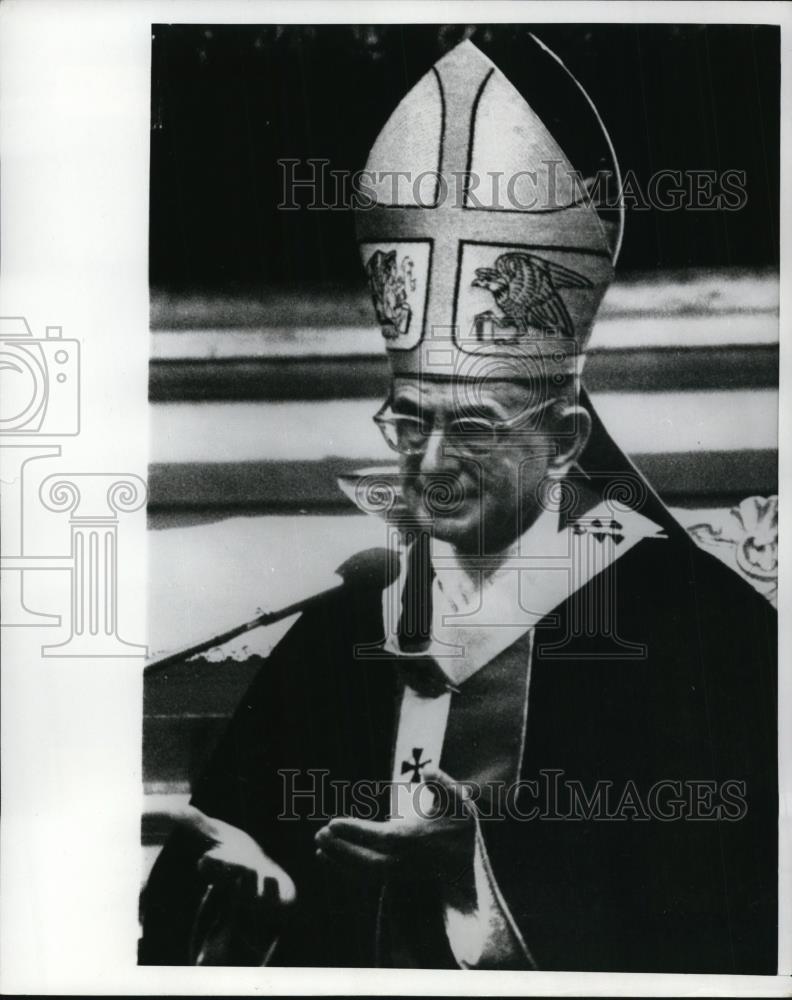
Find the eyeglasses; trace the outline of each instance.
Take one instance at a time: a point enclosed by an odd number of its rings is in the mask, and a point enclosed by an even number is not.
[[[481,417],[470,416],[454,417],[441,425],[447,446],[460,454],[484,454],[500,441],[503,434],[533,416],[537,416],[555,402],[557,398],[551,398],[535,407],[523,411],[514,417],[501,420],[491,420]],[[392,404],[390,397],[372,418],[379,428],[386,442],[392,450],[404,455],[420,455],[426,450],[431,434],[438,430],[434,421],[418,416],[394,413],[387,413]]]

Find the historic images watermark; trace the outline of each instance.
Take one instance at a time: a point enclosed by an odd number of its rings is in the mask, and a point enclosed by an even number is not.
[[[45,338],[35,338],[25,317],[1,317],[0,322],[0,460],[2,464],[2,505],[3,553],[0,562],[3,596],[2,627],[60,627],[62,616],[30,607],[26,587],[34,573],[60,571],[70,574],[69,634],[60,642],[41,645],[44,657],[120,657],[145,655],[146,646],[125,641],[118,633],[118,515],[140,509],[146,501],[146,484],[136,475],[125,473],[61,472],[43,478],[35,495],[30,494],[31,462],[61,457],[61,445],[51,440],[80,434],[80,341],[63,337],[61,326],[47,326]],[[68,551],[49,548],[52,532],[41,528],[46,515],[68,513]]]
[[[559,160],[546,161],[541,170],[526,170],[513,173],[460,171],[449,176],[430,169],[419,172],[391,170],[331,170],[329,158],[278,159],[281,178],[280,210],[368,210],[379,204],[397,205],[410,204],[425,208],[445,206],[532,212],[562,208],[573,203],[591,205],[598,210],[660,211],[701,211],[734,212],[743,209],[747,202],[747,175],[743,169],[660,169],[643,178],[630,169],[620,175],[604,168],[591,177],[571,169]]]
[[[541,768],[534,777],[513,781],[451,782],[458,795],[436,782],[411,781],[409,771],[422,767],[420,761],[407,763],[405,782],[365,780],[351,781],[331,779],[328,769],[279,769],[281,796],[279,821],[326,821],[340,815],[369,820],[379,818],[384,803],[392,820],[407,819],[463,818],[473,806],[479,818],[493,821],[644,822],[717,821],[736,822],[745,818],[748,810],[746,781],[737,779],[692,779],[664,778],[645,785],[631,779],[617,781],[602,779],[587,785],[556,768]]]

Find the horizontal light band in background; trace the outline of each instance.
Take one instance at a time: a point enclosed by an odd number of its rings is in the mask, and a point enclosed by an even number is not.
[[[332,400],[317,402],[215,402],[158,404],[151,408],[151,463],[161,464],[269,461],[315,461],[333,456],[377,461],[394,461],[394,453],[388,449],[371,418],[383,401],[379,398],[356,400]],[[627,453],[666,454],[701,451],[738,451],[777,448],[777,391],[770,390],[655,393],[651,394],[611,393],[593,395],[593,402],[607,428]]]
[[[362,281],[357,287],[322,286],[263,289],[260,295],[215,295],[183,292],[171,293],[152,290],[150,324],[154,331],[185,331],[239,328],[273,331],[298,328],[369,328],[374,326],[371,299]],[[607,291],[598,314],[601,322],[616,317],[629,317],[633,319],[708,316],[731,314],[778,314],[779,281],[777,272],[768,270],[754,271],[729,269],[691,270],[683,272],[660,271],[619,276]]]
[[[152,333],[151,357],[154,362],[177,359],[208,360],[227,358],[267,358],[280,357],[375,356],[384,354],[383,340],[378,328],[371,326],[275,327],[264,326],[260,329],[197,329]],[[752,346],[778,343],[778,314],[768,313],[735,313],[699,316],[625,316],[601,319],[595,327],[588,347],[601,350],[630,348],[675,347],[681,348],[732,345]]]

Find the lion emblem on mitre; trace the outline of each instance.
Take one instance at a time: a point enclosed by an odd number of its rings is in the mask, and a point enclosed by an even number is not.
[[[408,284],[411,291],[415,289],[415,281],[412,276],[413,262],[406,256],[398,267],[396,250],[387,251],[377,250],[370,257],[365,266],[369,280],[376,314],[385,340],[394,340],[408,333],[412,316],[412,311],[408,301]]]

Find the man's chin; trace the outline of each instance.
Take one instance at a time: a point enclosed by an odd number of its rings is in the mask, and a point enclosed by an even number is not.
[[[449,510],[443,510],[439,504],[430,510],[424,499],[410,492],[405,492],[405,499],[408,507],[417,519],[424,522],[434,538],[456,545],[473,543],[478,538],[482,521],[482,513],[479,494],[465,496],[461,502]]]
[[[440,515],[435,514],[431,519],[430,528],[433,537],[453,545],[467,548],[479,538],[481,521],[478,508],[473,512],[459,512],[458,514]]]
[[[449,512],[435,510],[430,514],[425,505],[415,498],[408,506],[418,520],[423,522],[434,538],[452,545],[464,554],[474,555],[486,552],[496,553],[507,547],[526,528],[526,524],[513,523],[513,519],[505,512],[501,514],[491,511],[482,510],[479,498],[466,497],[463,503]],[[489,530],[485,530],[485,524],[489,526]]]

